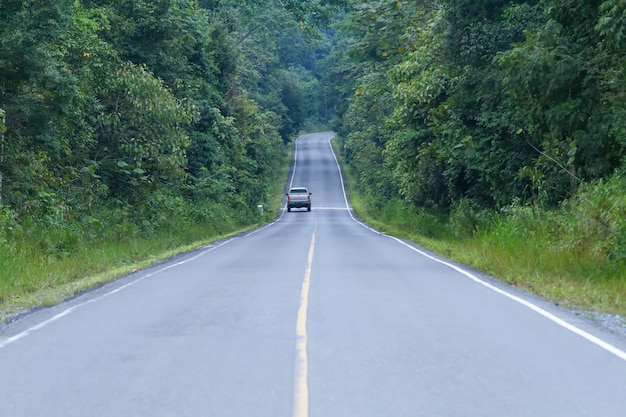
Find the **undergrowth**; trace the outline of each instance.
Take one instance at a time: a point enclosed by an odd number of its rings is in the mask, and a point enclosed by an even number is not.
[[[352,204],[359,215],[379,230],[410,239],[445,256],[483,271],[513,285],[569,308],[589,310],[626,316],[626,182],[620,175],[611,179],[583,186],[575,198],[566,201],[559,208],[549,209],[515,203],[498,211],[477,210],[467,201],[462,201],[451,213],[440,215],[418,210],[406,202],[399,200],[377,205],[351,186]]]
[[[292,153],[286,152],[283,160],[276,170],[275,181],[267,185],[267,194],[258,202],[264,205],[262,215],[257,206],[235,201],[186,200],[175,197],[155,196],[155,199],[141,206],[106,205],[87,215],[80,215],[67,208],[51,216],[36,216],[21,219],[7,207],[0,207],[0,317],[0,322],[14,313],[38,306],[55,304],[91,287],[97,286],[181,253],[271,221],[278,211],[284,192],[284,178],[287,177]]]
[[[161,211],[157,218],[146,217],[142,220],[133,219],[134,215],[119,210],[99,213],[98,221],[70,222],[54,224],[44,224],[35,220],[11,226],[5,219],[3,232],[0,239],[0,302],[1,312],[5,314],[37,305],[55,303],[84,289],[113,279],[184,250],[203,245],[212,240],[225,236],[268,219],[259,217],[256,208],[235,213],[227,206],[199,204],[183,208],[187,215],[181,215],[182,208]]]

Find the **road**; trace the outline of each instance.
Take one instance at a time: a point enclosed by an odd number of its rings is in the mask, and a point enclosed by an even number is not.
[[[626,410],[626,358],[624,341],[564,310],[396,238],[377,233],[355,220],[347,206],[337,165],[329,145],[330,133],[307,135],[298,139],[293,185],[307,186],[313,193],[313,210],[282,212],[278,221],[250,233],[220,242],[134,274],[55,307],[39,310],[0,328],[0,417],[100,416],[393,417],[625,416]]]

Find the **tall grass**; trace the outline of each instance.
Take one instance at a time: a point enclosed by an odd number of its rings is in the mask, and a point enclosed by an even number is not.
[[[284,195],[284,179],[288,176],[293,150],[288,150],[277,167],[271,184],[267,184],[267,195],[259,196],[259,203],[265,206],[261,216],[256,204],[252,206],[237,200],[218,202],[209,199],[193,201],[171,196],[158,195],[141,207],[115,206],[100,207],[89,216],[72,214],[68,211],[22,219],[6,207],[0,207],[0,321],[19,311],[41,305],[55,304],[84,290],[105,283],[173,256],[270,221],[276,216]]]
[[[271,212],[260,218],[256,207],[233,212],[232,208],[215,204],[197,204],[160,211],[159,217],[141,221],[129,218],[127,212],[101,212],[97,223],[90,221],[49,224],[35,221],[9,226],[10,222],[5,217],[0,237],[0,318],[4,315],[38,305],[56,303],[84,289],[107,282],[158,261],[268,220]]]
[[[359,194],[358,188],[350,187],[353,205],[358,214],[377,228],[415,241],[443,255],[476,268],[523,289],[570,308],[612,313],[626,316],[626,183],[622,177],[616,176],[609,180],[585,185],[576,196],[554,209],[514,204],[499,211],[476,210],[468,201],[462,201],[450,214],[440,215],[418,210],[400,200],[380,205]]]

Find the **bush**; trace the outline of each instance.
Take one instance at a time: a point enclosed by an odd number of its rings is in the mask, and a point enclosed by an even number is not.
[[[485,227],[490,222],[493,217],[488,210],[479,210],[471,200],[463,199],[458,204],[456,208],[451,213],[449,217],[448,228],[452,236],[458,239],[472,238],[478,230]]]
[[[586,251],[601,260],[607,260],[618,265],[626,266],[626,182],[623,177],[617,175],[612,178],[584,185],[576,197],[564,203],[561,208],[560,214],[564,220],[562,237],[574,251]]]

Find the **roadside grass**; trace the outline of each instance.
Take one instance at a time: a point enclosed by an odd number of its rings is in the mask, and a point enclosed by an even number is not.
[[[378,230],[411,240],[431,250],[485,272],[499,279],[569,308],[626,315],[626,186],[620,177],[583,188],[577,198],[557,209],[549,211],[517,204],[497,213],[477,212],[468,204],[462,203],[447,217],[416,211],[402,201],[392,201],[380,206],[359,192],[348,169],[342,164],[346,176],[351,204],[358,216]],[[293,156],[293,146],[277,167],[276,180],[270,185],[263,217],[228,212],[224,207],[195,207],[197,214],[182,222],[174,216],[161,227],[146,234],[128,222],[112,220],[109,226],[94,231],[64,227],[41,229],[11,225],[12,235],[0,238],[0,322],[14,314],[38,306],[55,304],[87,289],[101,285],[174,256],[206,245],[213,241],[231,236],[275,219],[283,200],[285,185]]]
[[[467,202],[462,202],[450,215],[440,216],[417,211],[402,201],[390,201],[381,207],[360,192],[348,169],[344,168],[347,173],[351,203],[357,215],[377,230],[413,241],[439,254],[484,272],[510,284],[567,308],[626,316],[626,184],[621,177],[583,187],[577,197],[557,208],[548,210],[530,206],[514,205],[497,212],[474,211]]]
[[[10,219],[8,215],[0,211],[0,219],[6,233],[0,235],[0,323],[19,313],[37,307],[57,304],[91,288],[97,287],[180,254],[205,246],[217,240],[228,238],[274,220],[277,216],[284,196],[285,180],[288,176],[294,148],[290,146],[276,168],[275,179],[268,187],[268,192],[259,203],[263,205],[263,216],[256,207],[241,207],[237,210],[217,204],[189,204],[160,215],[160,219],[147,227],[129,221],[126,214],[103,211],[100,215],[102,225],[95,227],[89,224],[71,223],[44,226],[35,222],[25,225],[20,225]]]
[[[38,306],[56,304],[89,288],[95,287],[132,273],[136,269],[142,269],[183,252],[195,249],[218,239],[225,238],[244,230],[247,226],[231,226],[217,228],[211,224],[188,224],[176,226],[172,229],[155,232],[148,236],[136,235],[132,236],[106,235],[95,238],[79,237],[71,249],[63,253],[53,253],[41,247],[41,243],[45,238],[34,232],[27,238],[19,241],[13,240],[10,245],[3,245],[0,249],[0,264],[4,265],[0,273],[0,320],[16,313]]]

